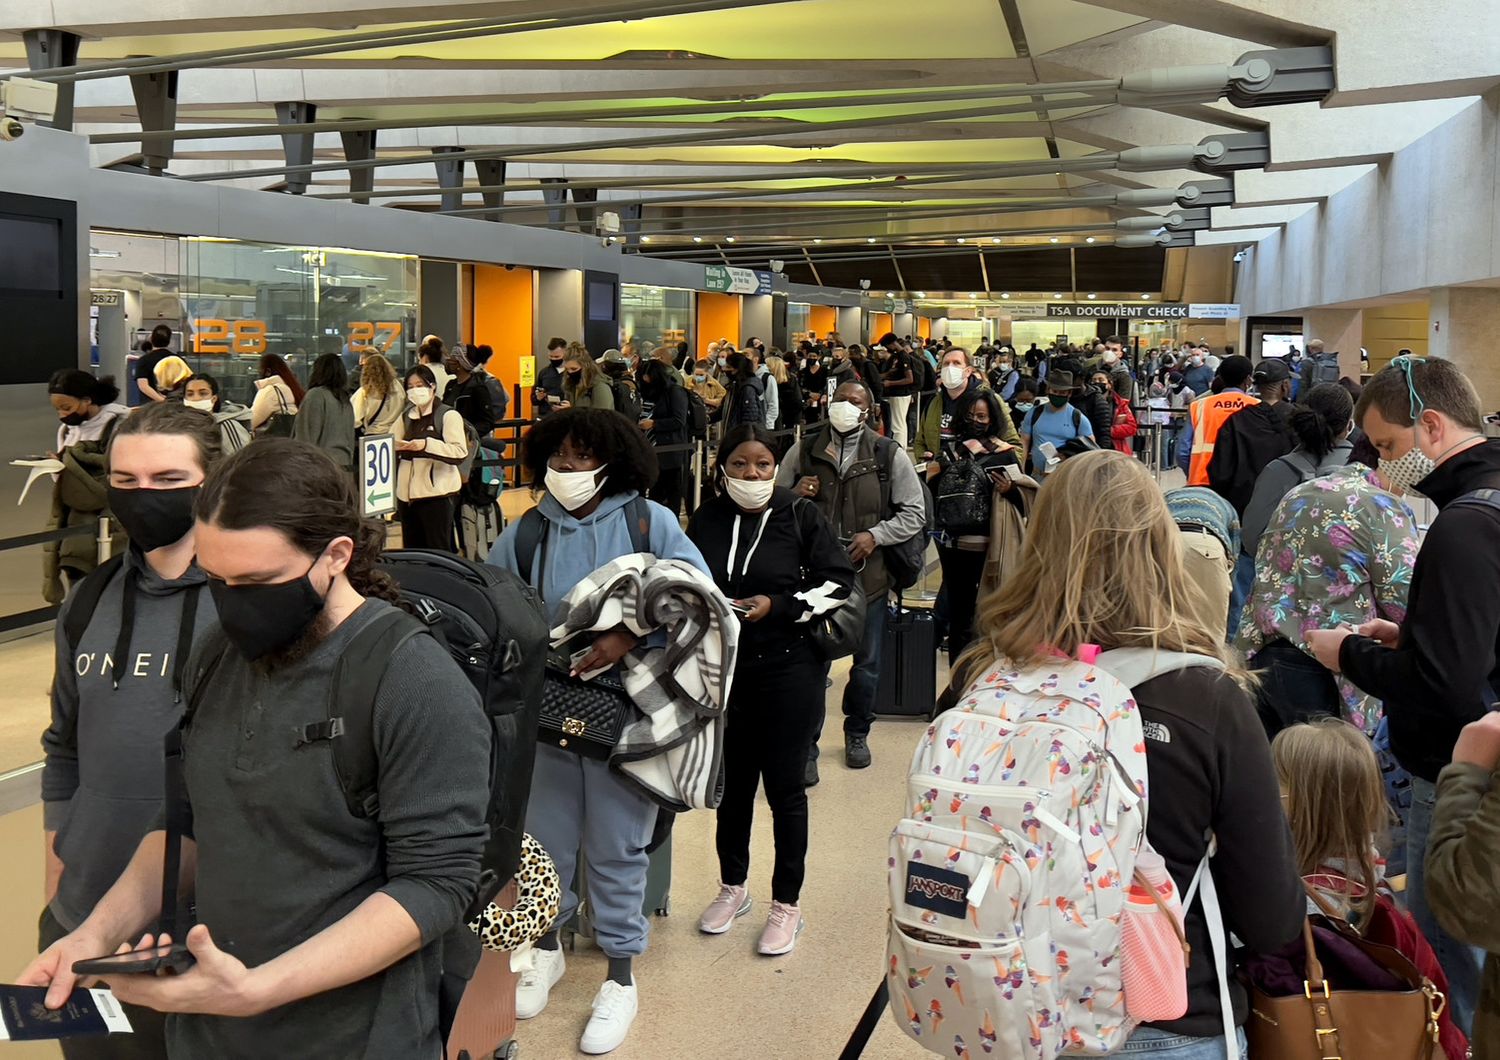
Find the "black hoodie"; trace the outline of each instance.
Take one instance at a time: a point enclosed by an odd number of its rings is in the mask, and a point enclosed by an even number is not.
[[[1388,650],[1369,638],[1349,636],[1340,649],[1340,669],[1357,687],[1384,701],[1393,752],[1407,771],[1432,783],[1449,760],[1461,728],[1485,715],[1500,691],[1500,511],[1482,506],[1451,506],[1454,499],[1481,488],[1500,488],[1500,442],[1490,441],[1450,457],[1414,487],[1442,509],[1424,538],[1412,576],[1406,613],[1397,647]]]
[[[770,614],[756,622],[742,622],[738,658],[743,662],[783,654],[806,639],[807,624],[803,620],[810,608],[826,610],[847,598],[857,577],[849,558],[816,505],[779,486],[764,513],[746,513],[723,493],[705,502],[690,520],[686,535],[699,548],[718,587],[731,599],[746,599],[761,594],[771,598]]]

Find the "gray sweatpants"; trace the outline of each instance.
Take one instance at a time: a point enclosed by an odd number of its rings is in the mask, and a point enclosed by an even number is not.
[[[580,849],[585,861],[587,893],[597,945],[609,957],[636,957],[646,950],[649,926],[643,912],[649,857],[646,851],[654,830],[659,808],[648,797],[609,768],[607,763],[547,746],[538,746],[525,829],[543,845],[555,864],[564,888],[557,928],[569,923],[580,903],[572,886]]]

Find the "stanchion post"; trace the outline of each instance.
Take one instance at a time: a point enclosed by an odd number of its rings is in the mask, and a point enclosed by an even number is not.
[[[701,439],[695,439],[692,459],[693,465],[693,512],[697,511],[701,505],[702,488],[705,464],[705,441]]]

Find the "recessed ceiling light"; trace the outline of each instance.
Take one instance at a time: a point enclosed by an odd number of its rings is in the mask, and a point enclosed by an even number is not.
[[[867,243],[874,244],[877,240],[873,237],[867,237]]]
[[[816,244],[821,244],[824,240],[820,237],[816,238],[812,241]]]
[[[918,291],[914,292],[914,296],[918,298],[927,298],[927,292]]]
[[[888,291],[886,297],[889,298],[896,298],[895,292]]]
[[[647,236],[641,236],[641,243],[647,243],[651,242],[651,237]]]
[[[980,294],[970,292],[969,297],[972,299],[978,299]]]
[[[1088,299],[1092,300],[1097,298],[1097,295],[1094,293],[1089,293],[1087,296]]]
[[[1052,244],[1056,244],[1060,241],[1058,237],[1051,237],[1050,241]]]
[[[1086,243],[1092,244],[1097,241],[1094,236],[1090,236],[1085,239]]]
[[[1004,292],[999,296],[1003,299],[1009,299],[1011,295],[1007,292]]]
[[[959,237],[956,239],[956,243],[962,244],[966,242],[966,237]]]
[[[998,244],[1002,242],[1001,237],[993,237],[992,240],[993,243]]]
[[[693,242],[698,243],[703,243],[703,238],[699,236],[693,236]]]
[[[736,241],[735,237],[726,237],[726,242],[731,244]]]
[[[1151,298],[1151,294],[1144,293],[1139,296],[1143,299],[1147,299]]]
[[[1063,294],[1057,293],[1053,296],[1055,300],[1059,300],[1063,298]]]

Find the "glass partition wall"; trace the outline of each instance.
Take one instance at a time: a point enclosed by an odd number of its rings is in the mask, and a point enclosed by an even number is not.
[[[176,237],[96,231],[91,234],[92,288],[118,293],[129,350],[99,349],[101,371],[114,371],[156,325],[165,323],[175,331],[174,346],[193,368],[217,376],[228,399],[245,403],[252,399],[261,354],[281,354],[304,382],[320,353],[339,353],[352,373],[357,370],[360,353],[378,349],[402,369],[417,345],[418,259],[410,256],[322,247],[275,245],[205,237]]]
[[[664,345],[675,347],[678,343],[688,341],[692,326],[693,292],[685,289],[620,284],[621,343],[633,343],[637,352],[644,356],[657,347]]]

